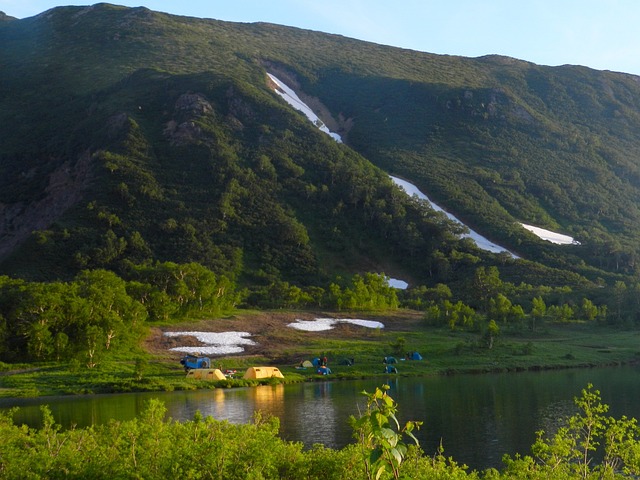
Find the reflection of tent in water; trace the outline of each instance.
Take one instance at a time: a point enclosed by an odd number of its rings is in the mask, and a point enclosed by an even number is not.
[[[397,359],[394,357],[390,356],[388,357],[384,357],[383,363],[388,364],[393,364],[397,363]]]
[[[222,371],[218,369],[203,369],[192,369],[188,371],[186,377],[189,378],[204,380],[223,380],[226,378]]]
[[[284,378],[283,374],[279,370],[277,367],[249,367],[242,378],[247,379],[263,379],[276,377],[277,378]]]
[[[410,360],[421,360],[424,358],[417,352],[409,352],[411,353],[407,353],[406,358]]]

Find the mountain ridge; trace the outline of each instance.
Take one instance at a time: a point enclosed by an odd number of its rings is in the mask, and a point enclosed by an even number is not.
[[[447,223],[408,200],[400,199],[384,172],[408,178],[472,227],[536,262],[592,277],[635,272],[640,216],[636,195],[640,184],[636,120],[640,120],[640,89],[637,76],[573,66],[547,67],[494,55],[469,59],[377,45],[336,35],[264,23],[241,24],[158,13],[147,9],[98,4],[90,7],[57,7],[34,17],[0,23],[1,61],[9,67],[0,77],[7,88],[0,98],[0,121],[15,128],[0,144],[4,230],[0,234],[7,255],[1,267],[8,272],[32,272],[38,268],[26,258],[38,251],[63,260],[57,274],[88,267],[122,268],[123,260],[175,259],[193,260],[247,277],[248,282],[282,277],[292,281],[383,265],[425,284],[468,272],[472,264],[437,270],[437,252],[463,251],[485,263],[501,262],[455,240],[451,225],[437,234],[434,226]],[[267,66],[295,80],[297,93],[314,100],[323,121],[344,130],[347,145],[335,147],[273,95],[266,81]],[[36,206],[67,167],[78,187],[91,180],[81,197],[62,214],[53,205],[50,225],[35,224],[37,232],[16,250],[16,231],[26,239],[29,228],[19,226],[20,209]],[[546,244],[516,226],[519,221],[568,232],[582,243],[571,250]],[[88,158],[86,177],[82,176],[81,158]],[[425,265],[415,265],[420,251]]]

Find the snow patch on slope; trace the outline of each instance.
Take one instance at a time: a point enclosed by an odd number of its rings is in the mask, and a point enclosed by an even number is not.
[[[540,238],[555,244],[564,245],[578,245],[581,243],[570,236],[558,233],[538,227],[521,223],[523,227],[533,233]]]
[[[405,281],[398,279],[393,278],[389,278],[388,281],[388,285],[393,288],[404,290],[408,288],[408,283]]]
[[[310,107],[305,104],[291,88],[272,74],[267,73],[268,76],[277,87],[274,91],[286,101],[290,105],[297,110],[301,112],[315,125],[322,131],[330,136],[340,143],[342,143],[342,137],[336,133],[330,131],[327,126],[323,123]]]
[[[434,210],[442,212],[451,220],[457,223],[464,225],[457,217],[449,213],[433,202],[422,192],[414,185],[407,181],[393,176],[390,176],[393,182],[411,196],[415,195],[419,198],[428,202]],[[489,240],[465,225],[465,227],[469,228],[469,233],[463,235],[463,237],[472,239],[476,244],[481,249],[495,253],[508,253],[514,258],[519,258],[519,257],[506,249],[494,243]]]
[[[410,195],[416,195],[421,199],[427,201],[434,210],[444,213],[449,219],[464,226],[469,229],[469,233],[462,236],[472,239],[480,249],[495,253],[508,253],[511,257],[516,259],[520,257],[505,248],[494,243],[467,226],[456,217],[443,209],[432,201],[414,185],[407,181],[390,175],[393,182]],[[331,132],[307,104],[303,102],[291,88],[271,73],[266,73],[276,87],[274,91],[286,101],[291,106],[302,113],[315,125],[322,131],[342,144],[342,138],[337,133]],[[533,226],[522,223],[523,227],[532,232],[540,238],[556,244],[571,244],[575,245],[580,243],[571,237]],[[389,279],[389,286],[400,289],[405,289],[409,286],[406,282],[396,279]]]

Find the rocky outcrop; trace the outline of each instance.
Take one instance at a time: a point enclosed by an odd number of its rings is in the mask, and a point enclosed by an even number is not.
[[[30,203],[20,202],[9,204],[0,204],[0,259],[8,256],[35,231],[46,229],[66,212],[71,207],[77,204],[81,199],[90,179],[91,154],[87,150],[74,161],[69,160],[64,162],[49,175],[49,182],[41,198]]]
[[[206,115],[214,115],[214,108],[204,95],[197,93],[185,93],[178,98],[174,107],[173,118],[165,124],[164,135],[168,137],[172,145],[184,145],[198,141],[203,139],[203,132],[201,127],[197,124],[196,120]]]

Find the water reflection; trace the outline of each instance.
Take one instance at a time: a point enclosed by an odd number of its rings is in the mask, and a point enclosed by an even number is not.
[[[310,444],[322,443],[326,445],[335,445],[339,443],[337,435],[337,424],[347,420],[344,418],[338,419],[338,415],[336,411],[336,406],[333,400],[333,394],[334,382],[318,382],[313,385],[313,388],[303,392],[302,401],[296,403],[296,407],[295,418],[300,432],[303,432],[305,438],[311,439]]]
[[[387,381],[389,393],[399,404],[399,421],[416,420],[425,422],[417,435],[426,454],[432,455],[442,442],[446,455],[475,468],[500,467],[503,454],[529,454],[537,430],[555,432],[561,419],[576,412],[573,400],[589,382],[601,391],[603,402],[611,406],[609,414],[617,419],[623,415],[640,419],[640,385],[637,367],[469,376],[410,378],[395,377]],[[107,422],[111,419],[126,420],[137,417],[151,398],[157,398],[165,404],[169,417],[179,421],[192,420],[196,412],[233,423],[249,423],[257,410],[280,418],[282,438],[293,441],[303,441],[307,448],[318,442],[330,448],[341,448],[354,440],[347,418],[364,410],[367,401],[361,391],[373,392],[383,382],[379,380],[340,381],[184,392],[109,395],[36,399],[0,399],[0,411],[15,405],[22,407],[15,417],[15,422],[36,427],[41,424],[40,403],[49,404],[56,421],[64,427],[93,425]]]

